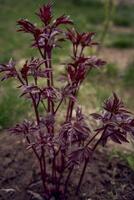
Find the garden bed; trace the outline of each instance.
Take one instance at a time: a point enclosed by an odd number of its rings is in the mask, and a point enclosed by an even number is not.
[[[81,190],[77,197],[74,193],[74,187],[78,181],[78,172],[77,168],[74,173],[74,176],[70,185],[70,192],[69,190],[67,200],[130,200],[134,200],[134,171],[130,169],[128,165],[118,156],[111,156],[111,151],[107,151],[107,149],[100,149],[94,156],[93,161],[89,164],[85,178],[82,185]],[[24,147],[23,141],[22,141],[17,137],[9,136],[5,133],[1,133],[0,138],[0,186],[0,200],[41,200],[41,185],[39,173],[38,169],[37,164],[34,160],[34,156],[31,155],[31,152],[27,153]]]

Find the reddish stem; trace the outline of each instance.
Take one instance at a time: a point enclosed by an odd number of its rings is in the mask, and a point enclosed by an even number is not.
[[[69,171],[68,175],[65,182],[64,193],[65,194],[66,194],[69,181],[70,178],[74,168],[74,166],[72,166]]]
[[[85,160],[84,166],[80,177],[78,185],[76,190],[76,194],[78,194],[79,190],[83,180],[84,176],[87,166],[87,165],[89,161],[90,156],[87,160]],[[105,130],[102,134],[101,136],[95,144],[92,149],[93,154],[94,153],[97,147],[101,141],[106,130],[105,128]],[[93,137],[86,145],[87,147],[87,144],[93,140],[97,135],[96,133]]]
[[[88,161],[90,160],[88,159],[86,159],[84,164],[83,168],[79,181],[78,185],[76,189],[76,194],[78,194],[81,184],[83,180],[86,169]]]

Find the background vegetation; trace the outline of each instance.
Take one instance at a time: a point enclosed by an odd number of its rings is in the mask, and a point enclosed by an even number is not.
[[[89,54],[98,53],[100,57],[104,58],[108,63],[102,71],[95,71],[90,74],[82,89],[82,93],[79,94],[80,101],[83,105],[83,108],[90,113],[95,110],[98,109],[103,100],[114,90],[121,96],[122,96],[130,110],[134,110],[134,93],[133,89],[134,83],[134,62],[133,58],[134,42],[134,4],[123,3],[123,1],[105,0],[69,0],[67,1],[55,0],[54,7],[55,11],[55,15],[69,14],[74,21],[78,30],[96,32],[96,40],[102,44],[96,52],[86,52]],[[29,49],[29,36],[16,32],[16,21],[20,18],[24,17],[34,22],[38,23],[38,19],[33,13],[43,4],[47,2],[46,0],[25,0],[21,1],[15,0],[0,0],[0,63],[7,62],[11,57],[18,61],[18,66],[31,56],[38,56],[33,48]],[[30,115],[29,110],[30,105],[24,102],[24,100],[19,98],[19,92],[18,94],[18,98],[16,98],[16,90],[12,82],[8,82],[0,85],[0,125],[1,129],[9,127],[21,119],[25,115]],[[69,58],[68,54],[70,47],[65,43],[62,49],[56,50],[53,62],[57,68],[57,74],[60,72],[62,67],[56,64]]]

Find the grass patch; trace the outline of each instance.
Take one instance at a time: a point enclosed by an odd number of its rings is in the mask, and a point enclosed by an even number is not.
[[[106,68],[105,75],[110,78],[114,78],[118,76],[119,73],[117,65],[114,63],[111,63],[107,64]]]
[[[117,65],[114,63],[108,63],[106,66],[100,69],[95,69],[90,71],[88,75],[88,80],[91,81],[96,80],[97,82],[101,81],[102,83],[102,79],[106,80],[108,76],[108,79],[113,79],[114,76],[114,78],[116,77],[117,79],[119,72]]]
[[[132,154],[130,154],[126,156],[126,160],[131,169],[133,169],[134,171],[134,155]]]
[[[134,8],[134,5],[130,5],[132,4],[128,5],[122,4],[121,6],[121,4],[117,6],[115,12],[114,16],[113,17],[113,22],[115,25],[125,27],[134,26],[134,16],[133,12]]]
[[[16,32],[17,27],[16,26],[16,21],[21,18],[26,18],[33,22],[37,23],[38,25],[38,19],[36,15],[35,15],[31,13],[35,13],[40,6],[45,3],[49,1],[45,0],[40,0],[36,1],[30,0],[25,0],[21,1],[15,0],[0,0],[1,19],[0,28],[0,53],[1,51],[0,63],[4,61],[4,62],[8,61],[10,57],[14,57],[17,60],[31,56],[36,56],[37,54],[33,49],[29,50],[28,45],[30,45],[29,42],[30,36],[26,34]],[[74,23],[77,24],[77,28],[81,31],[84,26],[84,30],[92,31],[96,31],[96,25],[94,24],[102,23],[105,17],[104,9],[104,5],[98,1],[90,0],[92,1],[72,1],[74,0],[64,1],[63,3],[59,0],[55,0],[54,7],[55,16],[58,16],[64,14],[69,14],[72,19],[74,19]],[[61,50],[61,55],[64,54]]]
[[[127,68],[124,74],[124,82],[125,86],[130,87],[134,87],[134,61],[130,63]]]
[[[84,6],[82,5],[86,6],[87,6],[87,5],[95,8],[100,7],[104,4],[99,0],[89,0],[91,1],[87,0],[79,0],[75,1],[77,0],[73,0],[71,1],[75,4],[73,5],[78,5],[82,6],[80,5]]]
[[[89,24],[93,24],[95,25],[103,23],[103,22],[105,18],[104,5],[105,4],[100,1],[96,0],[79,0],[77,1],[73,0],[73,3],[75,7],[73,7],[73,9],[79,11],[79,16],[78,14],[79,20],[79,25],[80,25],[82,20],[85,20],[85,25],[91,23]]]
[[[117,156],[126,162],[129,167],[133,170],[134,170],[134,157],[133,153],[124,153],[118,150],[113,150],[111,153],[110,159],[116,156]]]
[[[45,0],[40,0],[36,1],[30,0],[25,0],[21,1],[15,0],[0,0],[1,19],[0,28],[0,53],[1,51],[0,59],[0,63],[7,62],[11,56],[17,60],[30,57],[38,55],[34,49],[29,50],[29,39],[30,37],[26,34],[16,32],[16,20],[22,17],[30,19],[33,22],[38,22],[37,17],[33,14],[40,6],[49,1]],[[100,0],[70,0],[62,2],[59,0],[55,0],[54,9],[56,16],[63,14],[69,14],[72,19],[74,19],[74,23],[79,25],[76,27],[81,31],[96,31],[98,39],[102,29],[101,24],[103,23],[105,18],[104,5]],[[118,76],[118,72],[116,66],[113,64],[109,64],[102,70],[92,70],[88,77],[87,82],[82,90],[80,95],[80,99],[81,103],[85,103],[86,107],[97,106],[102,103],[105,98],[110,95],[115,88],[120,87],[116,82],[114,78]],[[8,127],[17,121],[21,119],[27,109],[27,105],[25,105],[23,99],[14,97],[14,93],[16,92],[11,83],[7,82],[4,91],[4,93],[1,97],[0,102],[0,126],[4,127]],[[110,47],[123,48],[130,48],[134,47],[134,34],[115,34],[111,33],[108,37],[106,45]],[[119,18],[126,21],[131,25],[134,23],[133,16],[132,17],[133,12],[131,8],[127,8],[127,12],[124,7],[118,7],[116,13],[114,20],[115,25]],[[54,50],[54,58],[53,63],[56,64],[60,62],[63,63],[64,58],[66,61],[68,55],[70,54],[70,47],[68,43],[64,43],[63,48]],[[134,70],[129,68],[124,77],[125,84],[132,85],[134,84],[134,76],[133,78]],[[83,89],[84,89],[85,94],[83,95]],[[127,13],[124,16],[124,12]],[[114,82],[110,81],[114,79]],[[54,65],[58,68],[59,66]],[[99,24],[101,26],[96,26]]]
[[[2,85],[4,86],[0,88],[1,92],[0,107],[0,127],[3,128],[7,128],[11,126],[15,123],[19,122],[27,111],[29,107],[27,103],[25,102],[24,102],[23,98],[20,98],[19,95],[18,90],[13,87],[13,83],[10,81],[8,81]],[[15,93],[18,93],[17,97],[16,97]]]
[[[121,49],[130,48],[134,48],[134,33],[120,33],[118,34],[110,33],[108,37],[108,41],[107,39],[106,44],[108,47],[112,47]]]
[[[49,1],[45,0],[40,0],[36,1],[30,0],[25,0],[21,1],[15,0],[0,0],[1,19],[0,28],[0,53],[1,51],[0,59],[0,63],[8,61],[10,57],[14,57],[17,60],[31,56],[39,55],[33,49],[29,50],[28,46],[30,37],[26,34],[16,33],[16,21],[21,17],[27,18],[33,22],[38,22],[37,16],[32,14],[43,4]],[[80,31],[84,29],[86,31],[97,31],[98,38],[101,33],[102,29],[98,28],[98,23],[101,26],[105,20],[105,14],[104,7],[105,7],[103,2],[99,0],[70,0],[62,2],[59,0],[55,0],[54,6],[55,16],[63,14],[69,14],[72,19],[74,19],[74,23],[79,25],[76,26]],[[124,23],[134,23],[134,19],[133,10],[134,6],[128,6],[124,5],[122,6],[117,6],[115,14],[113,18],[115,24],[120,24],[116,22],[121,19],[128,21]],[[128,35],[124,36],[120,35],[114,38],[112,45],[110,42],[111,47],[123,48],[134,47],[133,36]],[[60,52],[64,57],[64,52],[68,52],[65,46],[65,50]],[[110,40],[114,36],[110,35]],[[59,60],[55,57],[56,62]],[[130,40],[129,37],[130,36]]]

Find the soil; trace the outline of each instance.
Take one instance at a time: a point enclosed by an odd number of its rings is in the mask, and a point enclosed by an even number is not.
[[[110,150],[104,149],[100,149],[94,156],[93,160],[89,165],[87,169],[86,175],[84,179],[83,184],[79,193],[77,196],[74,194],[74,190],[75,186],[78,181],[79,173],[77,169],[74,171],[71,183],[70,182],[67,200],[134,200],[134,171],[130,169],[128,165],[120,158],[117,156],[111,157]],[[16,136],[10,136],[6,133],[1,133],[0,136],[0,196],[0,200],[44,200],[41,196],[41,183],[38,169],[37,164],[31,152],[27,152],[25,148],[24,141]],[[54,200],[54,198],[50,199]]]

